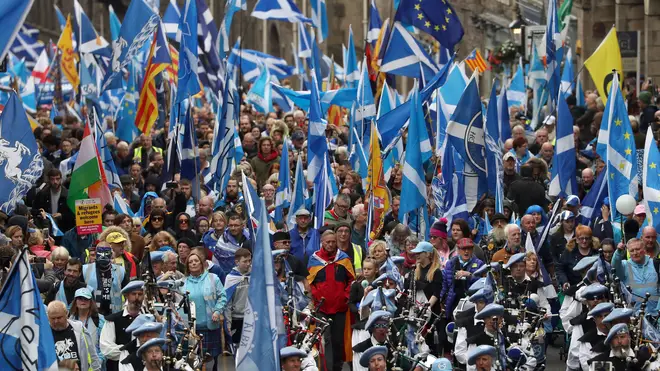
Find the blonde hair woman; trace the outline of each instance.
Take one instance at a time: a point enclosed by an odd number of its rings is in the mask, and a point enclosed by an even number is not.
[[[165,231],[160,231],[154,236],[149,246],[149,252],[160,250],[159,249],[164,246],[169,246],[176,250],[176,241],[174,237],[169,232]]]

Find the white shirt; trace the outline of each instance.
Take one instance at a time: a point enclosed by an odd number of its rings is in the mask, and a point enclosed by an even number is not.
[[[583,370],[588,370],[589,366],[588,361],[597,356],[600,353],[593,352],[591,343],[586,342],[579,342],[580,364]],[[598,335],[604,336],[608,335],[598,330],[597,331]]]
[[[122,345],[116,344],[115,327],[115,323],[112,321],[106,321],[100,335],[100,348],[101,352],[105,357],[107,359],[119,362],[128,356],[129,352],[125,350],[121,350]],[[126,307],[124,309],[121,316],[127,316],[129,313]]]

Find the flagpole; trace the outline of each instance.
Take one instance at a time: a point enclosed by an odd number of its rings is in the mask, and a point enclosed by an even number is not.
[[[263,53],[268,53],[268,39],[267,24],[267,20],[263,20],[262,23],[263,26],[262,31],[262,49]]]
[[[368,25],[368,9],[369,11],[368,4],[369,0],[363,0],[363,21],[362,19],[363,27],[363,31],[364,49],[366,52],[367,45]]]

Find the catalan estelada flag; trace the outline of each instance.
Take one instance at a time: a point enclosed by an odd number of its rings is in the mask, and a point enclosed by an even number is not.
[[[165,68],[168,73],[168,79],[171,85],[176,85],[178,77],[179,55],[178,51],[175,47],[170,44],[168,44],[169,49],[172,63]]]
[[[473,71],[477,70],[481,73],[484,73],[485,71],[491,69],[489,65],[486,61],[481,55],[478,49],[474,49],[470,54],[465,60],[465,62]]]
[[[168,45],[165,40],[164,34],[159,25],[155,32],[153,42],[150,49],[147,66],[144,77],[144,81],[140,93],[135,123],[138,129],[146,135],[150,134],[153,124],[157,118],[158,114],[158,104],[156,94],[155,77],[167,67],[172,62],[168,50]]]

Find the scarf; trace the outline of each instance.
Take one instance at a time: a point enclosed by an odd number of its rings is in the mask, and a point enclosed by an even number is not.
[[[403,266],[407,269],[412,269],[412,268],[416,263],[416,259],[413,257],[411,257],[405,252],[400,255],[403,257],[404,257],[404,261]]]
[[[266,156],[265,156],[260,152],[257,154],[258,158],[267,163],[276,159],[278,155],[277,151],[272,151]]]
[[[99,311],[106,313],[110,313],[111,309],[110,307],[111,299],[112,277],[112,267],[109,263],[106,269],[104,269],[102,264],[97,263],[96,267],[97,279],[97,285],[100,292],[100,297],[97,297],[97,301],[99,305]]]

